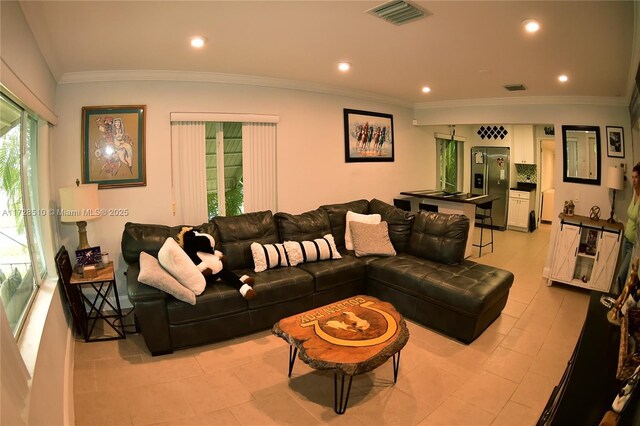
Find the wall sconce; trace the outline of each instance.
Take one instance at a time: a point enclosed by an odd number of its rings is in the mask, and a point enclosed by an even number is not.
[[[61,204],[61,221],[66,223],[75,222],[78,228],[79,240],[78,250],[91,247],[88,242],[86,229],[87,221],[100,218],[98,194],[98,184],[86,184],[80,185],[80,181],[77,178],[75,186],[70,186],[59,188]]]

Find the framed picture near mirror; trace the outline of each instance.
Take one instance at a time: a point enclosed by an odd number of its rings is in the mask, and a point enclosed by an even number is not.
[[[606,126],[607,144],[607,157],[613,157],[624,158],[624,144],[623,127]]]

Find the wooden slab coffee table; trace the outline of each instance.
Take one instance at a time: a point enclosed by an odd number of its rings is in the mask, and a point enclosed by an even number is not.
[[[397,380],[401,350],[408,341],[409,333],[404,320],[391,304],[363,294],[282,319],[272,327],[272,332],[285,340],[291,345],[289,351],[289,378],[299,349],[299,358],[317,370],[332,370],[334,374],[334,409],[337,414],[343,414],[346,410],[353,376],[371,371],[393,356],[394,376],[394,384]],[[349,376],[348,385],[345,395],[344,390],[345,376]],[[341,376],[340,395],[338,399],[338,375]]]

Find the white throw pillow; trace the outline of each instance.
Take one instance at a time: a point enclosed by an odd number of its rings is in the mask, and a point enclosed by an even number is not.
[[[254,241],[251,245],[251,249],[255,267],[254,270],[257,273],[280,266],[292,266],[287,255],[284,245],[280,243],[272,244],[260,244]]]
[[[283,243],[286,250],[291,266],[295,266],[301,263],[314,262],[322,260],[337,259],[341,259],[342,257],[337,250],[333,236],[330,234],[326,234],[323,238],[319,238],[312,241],[304,241],[300,242],[292,241],[287,241]]]
[[[169,237],[158,252],[158,259],[163,268],[169,272],[180,284],[192,291],[196,296],[201,294],[204,291],[206,284],[205,278],[183,249],[178,244],[173,238]]]
[[[196,305],[196,297],[193,292],[179,283],[173,276],[163,269],[156,258],[145,252],[140,252],[140,270],[138,280],[140,282],[158,289],[172,295],[177,299],[192,305]]]
[[[346,215],[345,236],[345,246],[347,250],[354,250],[351,231],[350,226],[351,221],[370,224],[377,224],[381,222],[381,214],[372,214],[368,215],[356,213],[351,211],[347,211]]]

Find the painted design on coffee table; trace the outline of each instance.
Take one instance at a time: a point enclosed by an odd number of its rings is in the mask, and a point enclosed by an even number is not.
[[[316,335],[327,342],[338,346],[359,347],[372,346],[383,343],[393,337],[397,330],[398,326],[392,315],[373,306],[375,302],[359,298],[354,298],[334,305],[330,305],[314,312],[308,313],[299,317],[302,327],[313,327]],[[355,313],[350,310],[355,307],[364,308]],[[379,325],[371,328],[372,324]]]

